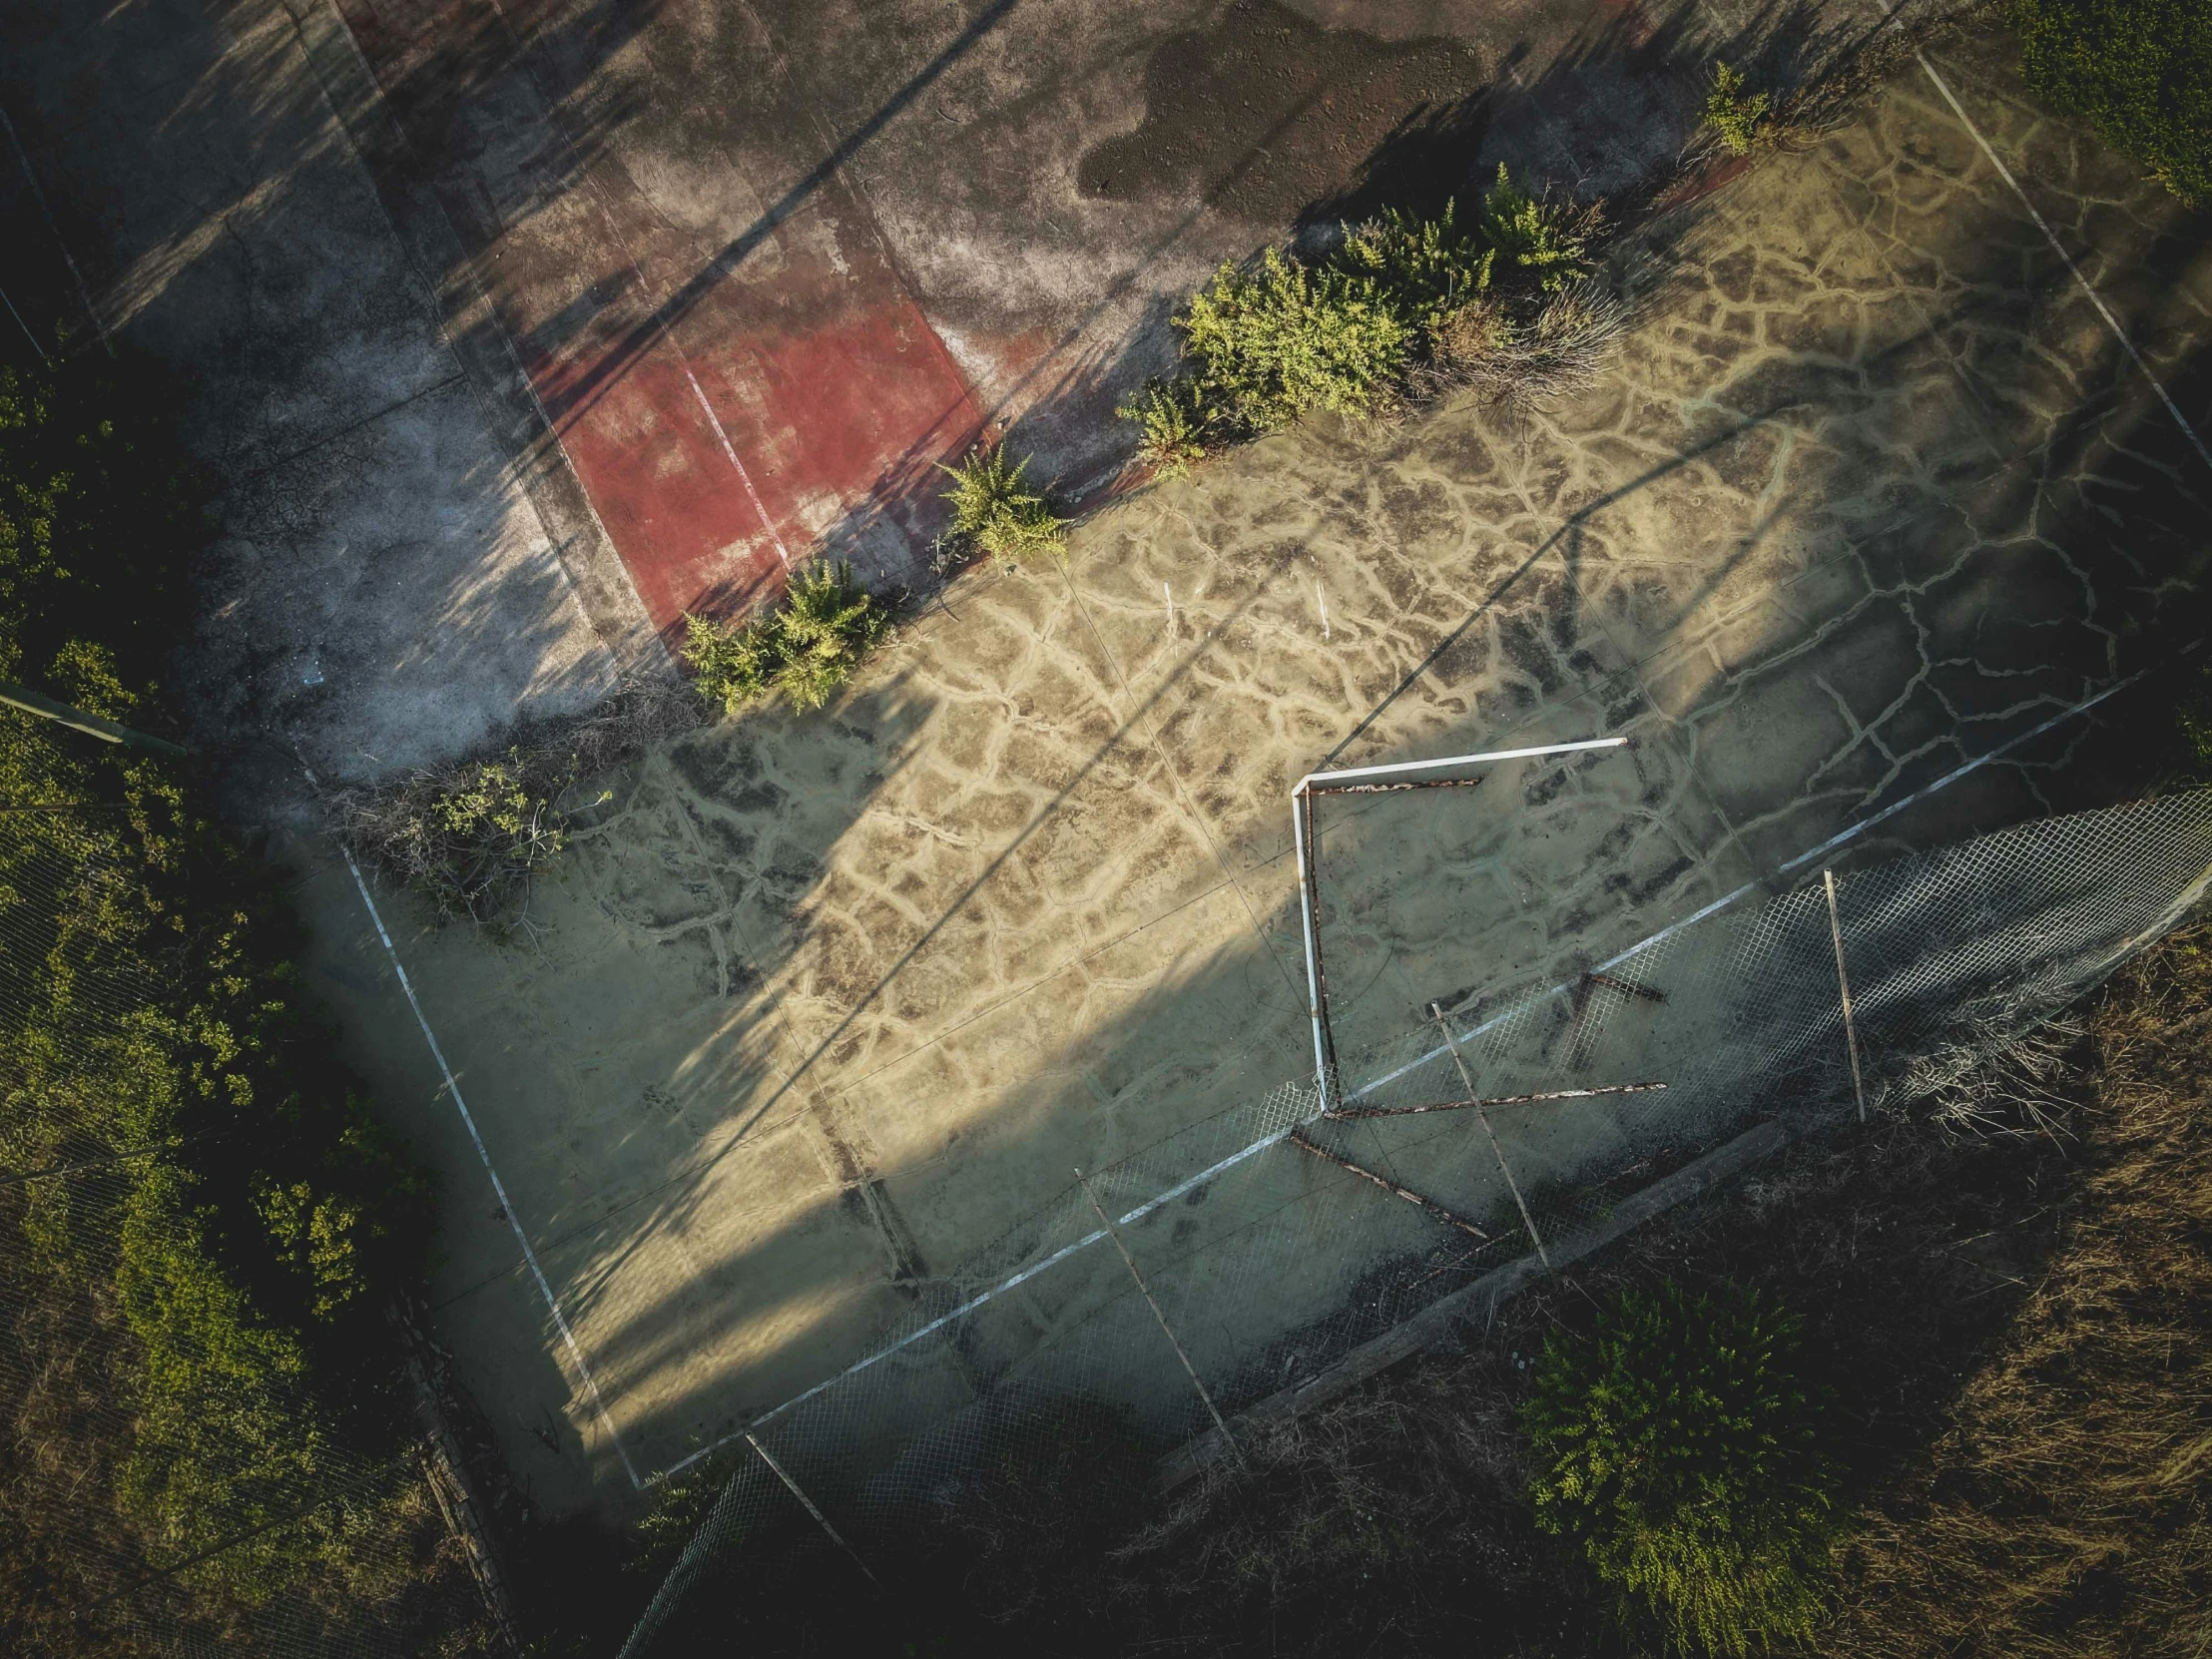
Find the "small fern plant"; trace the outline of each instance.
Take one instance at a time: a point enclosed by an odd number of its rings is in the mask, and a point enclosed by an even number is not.
[[[1244,270],[1227,262],[1174,321],[1201,385],[1235,424],[1253,433],[1279,429],[1314,409],[1366,416],[1386,404],[1411,351],[1415,330],[1391,295],[1372,276],[1335,265],[1312,267],[1269,247],[1258,266]]]
[[[775,687],[801,712],[822,708],[848,682],[869,653],[882,643],[892,627],[889,610],[853,580],[848,562],[821,562],[791,581],[784,608],[775,618],[780,625],[782,662],[774,677]]]
[[[1498,249],[1485,243],[1478,230],[1462,228],[1456,221],[1456,202],[1447,202],[1438,218],[1424,220],[1395,209],[1384,209],[1378,217],[1358,227],[1349,229],[1334,258],[1347,272],[1376,280],[1420,327],[1435,328],[1447,314],[1479,299],[1489,289]]]
[[[1202,390],[1194,379],[1185,376],[1173,380],[1149,379],[1137,394],[1115,411],[1122,418],[1134,422],[1139,428],[1137,459],[1161,478],[1172,479],[1185,476],[1210,452],[1209,415]]]
[[[1703,118],[1731,154],[1744,157],[1769,138],[1773,130],[1771,94],[1763,90],[1753,92],[1746,76],[1723,61],[1715,65],[1713,82],[1704,107]]]
[[[1497,258],[1508,268],[1530,276],[1545,293],[1560,291],[1580,277],[1589,265],[1587,238],[1577,227],[1573,210],[1544,196],[1535,196],[1513,182],[1506,164],[1500,163],[1495,182],[1485,195],[1482,210],[1482,232]]]
[[[1067,522],[1044,493],[1030,488],[1022,481],[1029,461],[1011,462],[1000,444],[977,447],[956,465],[937,464],[953,480],[943,494],[951,512],[950,536],[976,553],[1017,562],[1060,552],[1064,544]]]
[[[1674,1651],[1739,1659],[1780,1639],[1804,1639],[1818,1619],[1820,1578],[1836,1526],[1836,1476],[1817,1444],[1825,1411],[1798,1376],[1799,1325],[1752,1291],[1730,1289],[1693,1298],[1671,1282],[1656,1296],[1627,1291],[1603,1312],[1588,1339],[1554,1336],[1538,1362],[1522,1418],[1539,1468],[1530,1490],[1539,1527],[1578,1543],[1598,1575],[1616,1594],[1624,1622],[1649,1623]]]
[[[687,614],[687,640],[682,652],[699,694],[733,716],[750,704],[779,694],[801,713],[824,707],[851,678],[865,658],[888,636],[893,622],[888,608],[854,581],[848,564],[824,562],[793,577],[782,607],[735,625]]]

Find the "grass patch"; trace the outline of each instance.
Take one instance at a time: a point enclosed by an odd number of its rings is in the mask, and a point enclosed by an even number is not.
[[[980,445],[955,465],[938,464],[951,480],[943,495],[952,515],[947,537],[957,554],[953,562],[976,557],[990,557],[1018,564],[1062,553],[1068,522],[1047,493],[1031,488],[1023,481],[1029,461],[1012,462],[1001,444]]]
[[[1555,392],[1586,371],[1618,325],[1620,309],[1596,285],[1594,249],[1603,224],[1599,210],[1530,193],[1502,167],[1469,220],[1451,202],[1433,219],[1389,210],[1344,233],[1328,254],[1310,260],[1272,247],[1248,265],[1225,264],[1173,320],[1182,347],[1176,373],[1153,381],[1118,412],[1139,427],[1138,459],[1162,476],[1181,476],[1207,455],[1324,411],[1360,418],[1388,418],[1413,403],[1471,383]]]
[[[1586,1337],[1553,1336],[1543,1351],[1522,1416],[1539,1469],[1530,1490],[1539,1527],[1573,1541],[1620,1600],[1625,1623],[1654,1625],[1669,1648],[1738,1658],[1782,1639],[1812,1634],[1835,1509],[1834,1470],[1818,1448],[1823,1416],[1798,1372],[1799,1323],[1748,1289],[1731,1286],[1692,1296],[1671,1280],[1654,1292],[1618,1292]]]
[[[2212,196],[2212,0],[2011,0],[2008,12],[2021,44],[2023,74],[2029,87],[2058,106],[2088,119],[2105,142],[2142,164],[2175,195],[2194,204]]]

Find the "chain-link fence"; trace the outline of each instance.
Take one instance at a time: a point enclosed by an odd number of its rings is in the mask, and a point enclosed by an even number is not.
[[[687,1594],[785,1540],[832,1535],[863,1561],[957,1498],[964,1479],[1056,1434],[1096,1435],[1102,1409],[1137,1427],[1130,1455],[1151,1458],[1293,1385],[1531,1249],[1530,1232],[1560,1248],[1591,1237],[1627,1198],[1768,1118],[1801,1123],[1883,1105],[1941,1067],[1983,1054],[2075,998],[2181,918],[2212,878],[2212,790],[2023,826],[1825,879],[1813,864],[1793,891],[1749,890],[1596,962],[1566,983],[1493,988],[1446,1011],[1451,1040],[1434,1024],[1341,1061],[1339,1089],[1294,1082],[1088,1178],[925,1293],[925,1301],[867,1357],[698,1455],[722,1485],[626,1647],[625,1656],[690,1651],[705,1598]],[[1838,957],[1848,975],[1862,1074],[1854,1085]],[[1665,1089],[1569,1094],[1635,1082]]]
[[[304,1376],[282,1334],[255,1313],[251,1287],[224,1254],[223,1228],[240,1224],[197,1203],[197,1172],[224,1155],[222,1127],[141,1138],[131,1126],[159,1121],[167,1074],[151,1060],[168,997],[156,964],[118,944],[144,891],[99,808],[0,813],[0,1645],[20,1654],[403,1655],[476,1651],[492,1631],[448,1514],[465,1495],[409,1419],[417,1389],[395,1341],[387,1373],[350,1375],[342,1391]]]

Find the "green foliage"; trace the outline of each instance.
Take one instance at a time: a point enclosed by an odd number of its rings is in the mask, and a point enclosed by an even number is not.
[[[2055,103],[2090,120],[2103,140],[2142,164],[2175,195],[2193,204],[2212,196],[2212,0],[2011,0],[2011,16],[2022,45],[2022,68],[2029,86]]]
[[[848,563],[821,564],[794,577],[781,607],[733,625],[688,614],[684,657],[700,694],[732,715],[752,703],[779,693],[801,712],[822,708],[848,682],[866,656],[886,639],[892,626],[891,610],[853,581]]]
[[[1407,363],[1415,336],[1407,309],[1374,276],[1332,265],[1316,266],[1294,261],[1271,247],[1257,268],[1242,271],[1226,263],[1176,321],[1199,385],[1252,431],[1274,430],[1317,408],[1361,416],[1375,411]]]
[[[102,1524],[177,1561],[249,1532],[252,1539],[182,1578],[249,1604],[291,1594],[303,1572],[328,1570],[335,1531],[357,1520],[348,1497],[310,1523],[279,1525],[315,1499],[336,1457],[353,1473],[391,1447],[377,1416],[385,1300],[420,1271],[429,1218],[427,1184],[395,1143],[371,1122],[304,1003],[287,955],[295,933],[275,887],[208,818],[180,765],[88,741],[48,722],[0,715],[0,804],[77,802],[109,810],[0,817],[0,925],[9,946],[0,1007],[0,1167],[27,1172],[131,1149],[94,1179],[25,1182],[0,1233],[11,1282],[113,1339],[99,1399],[82,1399],[74,1416],[85,1477],[73,1513],[109,1511]],[[188,462],[150,418],[104,413],[134,373],[80,361],[43,375],[0,372],[0,664],[107,714],[154,708],[153,683],[181,609],[182,576],[204,533]]]
[[[1495,367],[1538,327],[1552,301],[1583,284],[1597,211],[1528,194],[1502,166],[1472,225],[1460,223],[1454,202],[1428,220],[1390,208],[1346,234],[1326,258],[1312,263],[1269,248],[1253,266],[1225,265],[1173,321],[1182,338],[1182,372],[1166,382],[1154,380],[1117,412],[1139,426],[1138,458],[1162,474],[1175,477],[1222,445],[1275,430],[1316,409],[1364,417],[1390,413],[1406,400]],[[1543,347],[1545,385],[1564,378],[1555,341]]]
[[[563,852],[567,843],[568,819],[558,803],[574,780],[569,774],[546,777],[546,770],[516,748],[501,760],[473,763],[430,785],[398,820],[392,843],[381,852],[445,915],[465,914],[480,920],[497,920],[522,898],[533,875]]]
[[[1812,1630],[1819,1606],[1819,1580],[1835,1525],[1836,1476],[1816,1444],[1824,1416],[1797,1375],[1798,1322],[1746,1290],[1691,1297],[1670,1282],[1657,1297],[1627,1292],[1603,1312],[1588,1339],[1552,1338],[1538,1364],[1523,1419],[1540,1468],[1530,1488],[1539,1526],[1579,1543],[1601,1579],[1620,1595],[1624,1616],[1647,1615],[1676,1649],[1739,1656]]]
[[[1589,266],[1587,239],[1572,210],[1545,197],[1533,196],[1513,182],[1505,164],[1500,164],[1495,182],[1485,196],[1482,213],[1482,232],[1507,268],[1529,275],[1546,294],[1559,291],[1584,275]]]
[[[1409,324],[1435,330],[1449,314],[1473,302],[1489,290],[1498,250],[1476,231],[1463,229],[1456,223],[1455,202],[1447,202],[1439,217],[1426,221],[1390,208],[1363,226],[1349,230],[1333,261],[1345,271],[1372,279]]]
[[[1002,445],[979,446],[955,466],[938,465],[952,480],[943,495],[951,510],[950,538],[973,555],[985,555],[1018,563],[1039,556],[1057,554],[1065,544],[1066,521],[1046,496],[1021,482],[1029,461],[1010,463]]]
[[[1148,380],[1140,392],[1116,411],[1118,415],[1139,425],[1137,459],[1163,478],[1184,477],[1198,461],[1204,459],[1212,446],[1211,417],[1198,382],[1188,377],[1165,381],[1156,377]]]
[[[1705,124],[1714,130],[1726,149],[1735,156],[1746,156],[1770,137],[1773,127],[1771,94],[1763,90],[1754,93],[1743,73],[1721,61],[1714,68],[1713,81],[1702,113]]]
[[[67,366],[0,367],[0,677],[33,685],[113,719],[130,709],[136,689],[159,678],[182,623],[180,554],[206,534],[206,482],[168,434],[168,410],[176,395],[159,371],[128,355],[119,362],[76,360]]]

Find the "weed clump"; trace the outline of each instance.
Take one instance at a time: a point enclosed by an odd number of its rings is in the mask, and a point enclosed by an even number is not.
[[[1704,124],[1712,129],[1725,149],[1737,157],[1748,156],[1754,149],[1772,141],[1775,129],[1772,95],[1766,91],[1752,91],[1746,75],[1724,62],[1715,64],[1712,84],[1703,109]]]
[[[2023,73],[2030,87],[2062,107],[2087,118],[2106,142],[2139,162],[2180,199],[2194,203],[2212,196],[2212,0],[2011,0],[2011,19],[2021,41]]]
[[[1067,520],[1045,493],[1029,488],[1022,480],[1029,461],[1010,462],[1001,444],[979,445],[956,465],[938,465],[953,480],[943,494],[953,516],[948,534],[954,546],[972,556],[988,556],[1016,563],[1059,552],[1064,545]]]
[[[569,847],[576,813],[610,798],[604,791],[591,803],[576,800],[578,784],[608,772],[650,745],[697,725],[697,701],[679,687],[655,678],[628,682],[588,715],[529,726],[502,754],[415,772],[397,780],[337,792],[327,804],[332,829],[358,854],[373,860],[428,901],[440,920],[463,919],[503,929],[525,917],[531,884]]]
[[[1414,336],[1406,308],[1377,277],[1335,265],[1309,266],[1270,248],[1256,269],[1243,271],[1226,263],[1177,319],[1186,354],[1199,365],[1198,378],[1212,401],[1248,433],[1276,430],[1315,408],[1363,416],[1373,412],[1404,366]]]
[[[1816,1444],[1822,1413],[1797,1377],[1798,1323],[1753,1292],[1736,1290],[1692,1297],[1670,1281],[1657,1296],[1624,1290],[1584,1341],[1554,1337],[1542,1354],[1522,1419],[1540,1468],[1530,1488],[1539,1527],[1578,1542],[1601,1580],[1617,1594],[1624,1619],[1650,1620],[1677,1649],[1739,1657],[1778,1638],[1808,1636],[1819,1609],[1818,1580],[1836,1524],[1836,1473]]]
[[[1310,260],[1271,247],[1249,265],[1225,264],[1174,319],[1183,359],[1174,377],[1154,380],[1118,412],[1139,427],[1138,459],[1160,476],[1179,477],[1210,452],[1284,427],[1311,412],[1328,411],[1359,418],[1387,418],[1411,403],[1475,381],[1545,392],[1561,389],[1617,328],[1619,307],[1595,288],[1593,247],[1602,222],[1599,210],[1529,192],[1503,166],[1468,223],[1451,202],[1433,219],[1391,210],[1352,227],[1325,256]],[[1558,349],[1567,334],[1591,348],[1578,354]]]
[[[1159,478],[1181,478],[1206,457],[1209,447],[1207,428],[1213,418],[1195,379],[1163,380],[1156,375],[1144,383],[1144,389],[1113,412],[1137,423],[1137,458]]]
[[[700,695],[733,716],[748,705],[780,694],[802,713],[824,707],[848,682],[863,660],[889,635],[893,621],[888,607],[853,581],[848,563],[821,564],[793,578],[782,606],[733,625],[689,614],[683,657]]]

